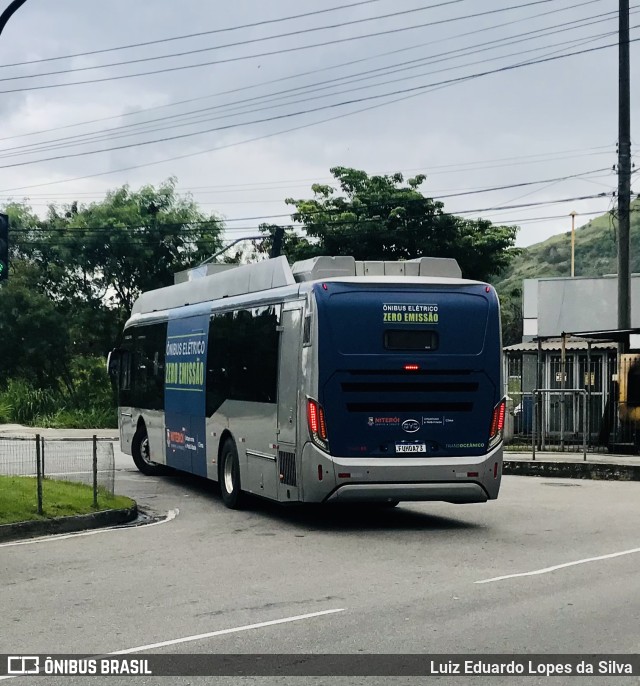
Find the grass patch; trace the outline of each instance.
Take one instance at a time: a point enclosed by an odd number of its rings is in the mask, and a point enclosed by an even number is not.
[[[15,476],[0,476],[0,524],[5,524],[31,520],[44,520],[60,517],[91,513],[99,511],[132,507],[135,502],[124,496],[114,496],[103,489],[98,490],[98,508],[93,507],[93,488],[84,484],[46,479],[43,480],[43,515],[37,514],[37,483],[35,477]]]

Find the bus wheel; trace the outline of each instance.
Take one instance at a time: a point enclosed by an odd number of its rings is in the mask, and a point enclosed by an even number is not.
[[[153,463],[150,458],[150,450],[149,441],[146,429],[143,424],[136,432],[132,440],[132,456],[135,464],[139,471],[146,475],[156,475],[160,473],[161,467]]]
[[[242,505],[242,496],[240,480],[240,475],[238,455],[236,445],[232,439],[227,439],[223,446],[220,463],[220,472],[219,477],[222,499],[224,504],[231,509],[239,509]]]

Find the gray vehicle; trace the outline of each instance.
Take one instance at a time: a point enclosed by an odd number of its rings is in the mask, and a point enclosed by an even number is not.
[[[157,474],[167,466],[219,481],[225,505],[238,508],[246,492],[281,502],[370,502],[393,505],[400,501],[436,500],[457,503],[483,502],[497,497],[500,486],[504,414],[499,301],[492,286],[462,278],[455,260],[425,258],[404,262],[359,262],[349,257],[319,257],[289,266],[284,257],[242,266],[142,294],[136,302],[117,349],[111,353],[109,368],[119,388],[119,424],[121,447],[145,474]]]

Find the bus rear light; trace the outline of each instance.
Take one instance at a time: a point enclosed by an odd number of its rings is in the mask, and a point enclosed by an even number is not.
[[[409,363],[404,365],[403,368],[406,371],[418,371],[420,368],[418,364]]]
[[[325,418],[323,407],[319,406],[318,408],[319,428],[318,433],[321,439],[326,442],[327,440],[327,434]]]
[[[471,477],[471,478],[480,476],[478,472],[467,472],[467,477]]]
[[[323,450],[328,451],[328,437],[325,417],[323,408],[314,400],[309,398],[307,401],[307,413],[309,430],[312,440]]]
[[[338,473],[338,478],[344,479],[349,478],[351,478],[351,474],[349,473]]]
[[[317,404],[312,400],[308,400],[308,417],[309,429],[312,434],[318,434],[318,411]]]
[[[489,440],[489,449],[493,448],[496,445],[502,440],[504,426],[506,407],[506,400],[502,399],[494,408],[491,421]]]

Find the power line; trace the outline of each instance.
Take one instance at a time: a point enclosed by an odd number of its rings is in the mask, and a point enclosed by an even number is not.
[[[585,0],[576,4],[485,27],[461,33],[445,38],[438,39],[380,53],[353,60],[269,80],[254,84],[201,96],[141,109],[134,112],[125,112],[118,114],[41,130],[0,138],[0,141],[43,134],[55,131],[84,126],[90,124],[134,116],[147,112],[159,110],[208,99],[268,85],[336,69],[347,66],[377,59],[381,57],[417,49],[423,47],[497,29],[565,11],[602,1],[603,0]]]
[[[448,2],[430,6],[397,11],[372,17],[361,18],[318,27],[311,27],[274,35],[252,38],[216,46],[207,47],[163,55],[130,59],[118,62],[86,66],[28,75],[0,78],[0,82],[34,78],[89,71],[141,63],[184,56],[228,48],[241,46],[316,32],[341,28],[348,26],[413,14],[445,5],[457,3],[467,0],[450,0]],[[536,0],[540,3],[552,0]],[[442,22],[435,22],[431,23],[442,23],[450,20],[442,20]],[[468,15],[472,17],[482,15]],[[450,21],[460,20],[457,18]]]
[[[584,151],[582,157],[594,154],[609,154],[614,144],[589,148],[577,148],[547,153],[482,160],[453,164],[429,166],[425,165],[416,168],[389,170],[372,174],[374,176],[402,173],[404,175],[415,172],[424,173],[429,177],[439,175],[437,170],[474,171],[498,168],[506,166],[510,167],[518,165],[571,159],[582,155],[561,156],[567,153]],[[309,178],[303,179],[283,179],[270,182],[256,182],[241,184],[208,186],[178,187],[174,190],[178,193],[198,192],[207,194],[223,192],[228,193],[245,193],[249,190],[260,192],[278,190],[289,190],[293,187],[307,188],[309,183],[336,183],[336,177]],[[71,192],[69,203],[78,199],[103,200],[106,194],[91,191]],[[61,202],[59,194],[36,193],[29,194],[28,198],[45,199]],[[429,190],[430,197],[434,197],[438,194],[456,191],[476,190],[477,188],[469,189],[451,189]],[[477,167],[478,164],[484,164],[488,162],[505,162],[505,164],[496,164],[486,167]],[[583,172],[575,177],[586,180],[583,176],[592,172]],[[14,200],[12,195],[4,195],[5,200]],[[261,187],[271,183],[286,184],[274,186]],[[271,202],[266,200],[255,200],[250,203]],[[610,151],[593,153],[594,150]],[[208,204],[199,201],[198,204]],[[611,170],[607,166],[606,171]]]
[[[267,139],[319,125],[376,109],[420,96],[421,92],[408,95],[382,103],[370,105],[347,112],[318,120],[301,124],[277,131],[218,146],[211,148],[190,153],[186,153],[162,159],[90,174],[81,176],[44,182],[6,189],[0,189],[0,193],[19,191],[84,180],[148,167],[193,157]],[[596,155],[604,153],[593,152],[586,155]],[[476,77],[467,77],[468,80]]]
[[[180,40],[251,28],[289,21],[370,4],[382,1],[380,0],[361,0],[361,1],[334,7],[317,10],[309,12],[234,26],[194,33],[170,37],[120,46],[58,56],[1,65],[0,68],[6,68],[31,65],[41,63],[82,57],[141,47]],[[464,0],[451,0],[440,4],[447,5]]]
[[[413,93],[436,87],[457,83],[468,80],[538,64],[546,63],[573,56],[590,53],[611,47],[615,47],[617,43],[571,52],[563,55],[543,58],[506,66],[474,74],[409,88],[400,89],[386,93],[355,98],[337,103],[333,103],[315,108],[268,117],[238,124],[230,124],[201,131],[174,135],[153,140],[110,147],[99,150],[85,151],[53,156],[36,160],[0,165],[0,169],[11,168],[46,162],[72,158],[148,145],[175,140],[180,140],[198,135],[250,125],[270,122],[332,109],[362,102],[386,98],[408,93]]]
[[[238,101],[195,110],[191,112],[170,115],[142,122],[104,129],[96,132],[90,132],[7,148],[0,150],[0,158],[4,158],[70,147],[74,147],[104,140],[111,141],[116,138],[122,138],[171,129],[176,127],[191,126],[208,121],[212,121],[242,114],[262,111],[297,103],[310,101],[365,89],[378,87],[390,83],[396,83],[403,80],[411,80],[424,76],[462,68],[468,66],[474,66],[483,62],[505,59],[511,56],[524,54],[528,52],[536,52],[561,45],[563,49],[568,49],[573,42],[573,47],[615,34],[615,32],[601,34],[578,39],[571,42],[563,41],[562,43],[532,48],[526,51],[520,50],[516,53],[498,56],[463,64],[392,80],[379,82],[366,86],[338,91],[320,96],[316,96],[278,105],[268,106],[269,101],[273,102],[275,96],[305,89],[309,92],[300,95],[306,96],[332,87],[332,85],[320,87],[323,83],[333,84],[337,81],[344,81],[343,85],[351,84],[376,78],[378,72],[387,71],[383,76],[418,68],[423,65],[414,63],[430,63],[444,61],[447,56],[463,52],[470,55],[501,47],[492,45],[499,42],[508,45],[534,39],[530,34],[541,32],[537,30],[467,47],[397,64],[366,71],[358,74],[332,79],[312,85],[301,86],[267,95],[257,96]],[[220,109],[243,107],[257,100],[263,100],[259,104],[267,106],[244,112],[226,114],[216,117],[203,117],[202,113]],[[131,132],[114,134],[116,132],[147,125],[162,121],[196,117],[200,116],[200,121],[183,122],[147,129],[143,131],[136,130]],[[573,21],[550,28],[548,35],[562,31],[564,33],[563,27],[577,22]],[[362,76],[362,74],[377,74],[370,76]],[[295,95],[285,95],[286,99]],[[283,98],[275,98],[276,102]],[[601,20],[590,24],[606,21]],[[197,136],[199,131],[192,134]]]
[[[553,0],[533,0],[524,4],[446,19],[376,32],[368,34],[337,39],[261,53],[193,64],[170,67],[150,71],[131,74],[124,74],[87,80],[25,87],[0,91],[0,93],[10,93],[91,84],[171,72],[200,67],[284,54],[320,47],[324,47],[363,39],[418,29],[456,21],[474,18],[550,2]],[[37,75],[31,75],[16,78],[32,78],[36,76],[44,76],[56,74],[68,73],[75,70],[63,70]],[[209,49],[219,49],[223,47],[231,47],[243,43],[234,43]],[[114,64],[102,65],[102,67],[119,66]],[[121,65],[128,64],[132,61],[118,63]],[[0,79],[1,80],[13,80],[15,76],[10,79]],[[281,37],[286,34],[274,37]]]
[[[127,230],[144,229],[154,231],[164,228],[184,226],[199,226],[219,223],[223,221],[229,222],[270,220],[290,217],[298,212],[295,210],[289,213],[279,214],[250,216],[221,220],[214,218],[205,220],[174,222],[151,222],[140,225],[128,225]],[[440,212],[443,214],[456,216],[487,211],[499,211],[564,203],[606,197],[610,197],[610,193],[595,194],[579,196],[521,204],[511,204],[503,206],[450,212]],[[65,227],[49,227],[45,231],[64,232],[110,232],[116,230],[121,230],[122,227],[106,226],[82,227]],[[303,213],[307,216],[320,215],[325,216],[334,214],[338,215],[343,213],[343,209],[335,209]],[[343,224],[351,225],[359,221],[346,220],[342,222],[331,222],[328,226]],[[438,202],[437,198],[415,198],[415,203],[421,203],[432,200]],[[228,228],[224,230],[249,230],[255,228],[249,226]],[[16,229],[12,231],[28,233],[34,229]],[[367,205],[366,209],[371,210],[376,205]],[[525,182],[528,183],[544,183],[544,180],[536,182]],[[411,205],[412,200],[406,202]],[[197,227],[191,231],[198,231]],[[565,178],[577,178],[574,176]]]

